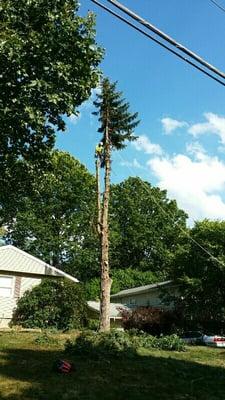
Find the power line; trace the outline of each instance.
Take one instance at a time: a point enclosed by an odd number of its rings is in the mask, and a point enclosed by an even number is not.
[[[212,255],[212,253],[208,250],[192,237],[190,233],[181,226],[178,226],[178,229],[187,237],[197,246],[213,260],[224,267],[225,267],[225,264],[220,260],[216,257]],[[140,180],[141,183],[152,199],[156,205],[162,212],[164,215],[169,216],[169,218],[173,219],[173,215],[165,210],[162,206],[151,193],[149,185],[144,181]],[[132,174],[133,175],[135,175],[134,170],[128,165],[126,165]],[[125,159],[120,155],[122,154],[117,153],[122,161],[125,162]]]
[[[144,19],[137,14],[120,3],[116,0],[106,0],[110,3],[114,5],[114,6],[128,15],[136,21],[147,28],[178,49],[182,52],[186,54],[210,70],[224,79],[225,79],[225,74],[212,65],[210,64],[195,53],[190,50],[160,30],[149,22]]]
[[[225,86],[225,82],[224,82],[194,63],[190,60],[177,52],[151,35],[128,20],[122,16],[115,12],[98,1],[96,0],[90,0],[94,3],[106,11],[125,23],[133,28],[137,31],[141,33],[145,36],[170,52],[190,65],[204,74],[217,82],[222,85]]]
[[[215,5],[217,7],[224,12],[225,12],[225,8],[223,7],[218,3],[214,0],[208,0]]]

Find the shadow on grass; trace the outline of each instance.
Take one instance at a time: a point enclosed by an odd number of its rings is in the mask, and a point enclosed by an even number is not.
[[[103,358],[98,360],[89,359],[84,357],[66,357],[62,352],[52,349],[45,350],[9,349],[1,351],[0,377],[2,378],[0,400],[54,400],[72,400],[76,399],[83,400],[185,400],[225,400],[225,369],[220,367],[213,367],[201,365],[193,362],[175,359],[172,352],[170,358],[154,356],[154,352],[149,356],[136,355],[131,358],[127,358],[125,353],[116,359]],[[64,357],[74,362],[76,371],[68,375],[57,374],[52,367],[56,359]]]

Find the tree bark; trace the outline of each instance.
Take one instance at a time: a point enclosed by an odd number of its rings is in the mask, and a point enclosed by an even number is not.
[[[105,135],[105,185],[103,199],[103,205],[101,223],[101,290],[100,313],[100,331],[105,332],[110,330],[110,295],[111,285],[112,281],[109,275],[109,239],[108,216],[110,189],[110,145],[108,127],[106,124]]]
[[[100,160],[98,157],[96,160],[96,181],[97,199],[97,231],[99,235],[100,237],[101,235],[101,200],[100,183]]]

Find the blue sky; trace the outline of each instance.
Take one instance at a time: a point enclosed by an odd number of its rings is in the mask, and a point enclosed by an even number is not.
[[[113,155],[112,174],[112,182],[118,182],[131,175],[138,176],[168,191],[168,196],[177,200],[179,206],[189,213],[191,220],[200,220],[206,217],[213,219],[225,219],[225,88],[189,66],[154,43],[97,7],[89,0],[81,0],[80,14],[85,15],[89,9],[95,12],[97,19],[97,41],[105,50],[105,57],[101,65],[102,72],[113,81],[118,81],[118,88],[124,92],[124,96],[130,103],[132,111],[138,111],[141,122],[136,131],[140,138],[136,145],[130,145],[122,152]],[[122,0],[124,4],[190,49],[223,71],[225,71],[225,50],[223,44],[225,33],[225,14],[208,0],[138,0]],[[69,118],[67,132],[58,136],[57,147],[70,152],[88,167],[89,171],[94,172],[93,151],[98,138],[96,117],[91,116],[92,106],[92,98],[80,107],[80,118]],[[225,6],[225,0],[220,0],[221,5]],[[106,0],[101,1],[106,4]]]

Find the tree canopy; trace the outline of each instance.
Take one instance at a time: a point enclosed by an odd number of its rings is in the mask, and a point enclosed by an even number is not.
[[[3,164],[2,169],[17,159],[22,157],[27,160],[45,160],[47,154],[54,144],[56,130],[65,130],[64,115],[71,115],[81,103],[89,97],[92,89],[97,85],[99,72],[97,68],[102,56],[102,52],[95,42],[94,19],[93,14],[89,13],[87,17],[78,17],[78,0],[2,0],[0,7],[0,19],[1,23],[0,36],[1,43],[0,50],[0,110],[1,114],[0,129],[0,160]]]
[[[16,214],[15,219],[9,224],[8,233],[11,237],[14,243],[19,247],[45,260],[62,269],[65,269],[79,279],[85,280],[89,277],[95,276],[97,267],[98,255],[98,243],[94,229],[95,213],[96,213],[95,202],[95,179],[80,162],[67,153],[54,151],[51,160],[51,170],[47,171],[43,174],[34,176],[33,189],[32,193],[24,197],[19,210]]]
[[[106,135],[106,130],[107,132],[111,150],[115,149],[119,150],[126,147],[128,141],[133,141],[137,138],[134,134],[134,130],[139,123],[137,112],[133,113],[129,111],[130,105],[122,96],[122,92],[117,91],[117,82],[111,83],[108,78],[104,78],[101,84],[101,92],[97,94],[94,103],[97,111],[92,113],[98,116],[98,120],[100,125],[98,132],[102,134],[102,139],[105,144],[107,140]]]
[[[111,192],[110,218],[111,224],[111,249],[110,258],[112,268],[125,268],[130,267],[145,271],[151,271],[166,276],[168,275],[182,236],[182,230],[186,231],[186,221],[187,215],[177,207],[176,201],[172,201],[167,198],[166,192],[143,181],[139,178],[131,177],[121,183],[113,186]]]
[[[185,243],[177,254],[174,270],[173,277],[180,285],[181,296],[177,302],[177,306],[181,309],[187,322],[197,328],[212,330],[225,330],[225,221],[213,221],[205,220],[201,222],[197,222],[190,232],[191,239],[186,238]]]
[[[111,291],[111,295],[125,289],[129,289],[134,287],[146,285],[160,281],[160,276],[155,274],[150,271],[142,271],[132,268],[128,268],[126,269],[111,269],[112,284]],[[85,285],[85,291],[87,300],[99,300],[100,296],[100,277],[95,277],[88,281]]]

